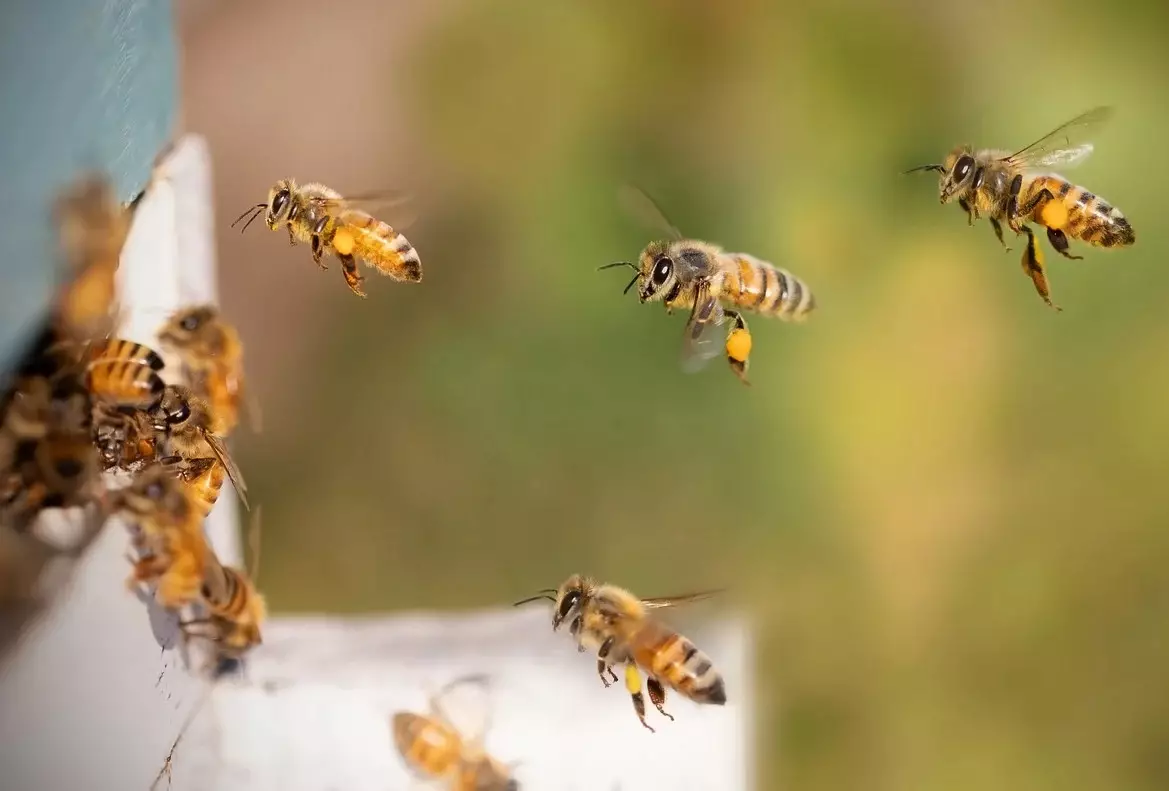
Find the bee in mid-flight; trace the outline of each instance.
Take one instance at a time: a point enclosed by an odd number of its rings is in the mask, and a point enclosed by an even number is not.
[[[429,781],[440,781],[448,791],[518,791],[520,785],[511,775],[511,768],[485,753],[482,744],[486,729],[485,723],[476,733],[462,733],[445,710],[440,699],[458,686],[485,685],[487,680],[482,674],[457,678],[430,697],[428,714],[400,711],[392,715],[391,726],[395,745],[409,768],[418,776]]]
[[[662,301],[668,313],[675,308],[690,309],[690,316],[684,331],[683,366],[688,372],[697,370],[722,351],[735,375],[745,384],[750,384],[746,376],[752,343],[743,312],[748,311],[790,322],[803,321],[816,308],[814,296],[806,284],[788,271],[748,254],[728,252],[711,243],[685,238],[645,193],[630,186],[623,186],[619,196],[625,210],[648,226],[669,236],[669,240],[652,242],[642,252],[637,262],[616,262],[599,268],[628,267],[636,272],[625,291],[637,284],[640,302]],[[722,346],[713,337],[723,325],[728,325]]]
[[[688,639],[653,616],[650,611],[709,598],[718,591],[708,591],[680,596],[643,599],[619,587],[574,573],[557,590],[547,589],[539,595],[520,601],[516,605],[544,599],[554,602],[552,626],[554,631],[566,622],[581,651],[594,651],[597,656],[597,672],[606,688],[618,679],[611,666],[622,662],[625,666],[625,685],[632,698],[636,714],[646,729],[654,730],[645,720],[646,707],[641,691],[641,670],[647,675],[646,684],[651,702],[664,717],[674,720],[664,709],[667,686],[699,704],[723,705],[726,701],[724,680],[709,658]]]
[[[340,260],[344,277],[351,290],[360,297],[366,296],[360,285],[363,277],[358,274],[356,261],[360,260],[378,272],[399,281],[418,282],[423,278],[420,258],[412,245],[399,231],[355,206],[358,202],[399,201],[401,197],[377,196],[346,198],[322,184],[312,183],[298,186],[291,178],[279,181],[270,191],[267,202],[255,205],[238,218],[233,225],[250,216],[243,231],[262,213],[270,230],[286,227],[291,245],[299,242],[310,244],[314,261],[323,269],[328,268],[321,260],[325,252],[331,252]]]
[[[1085,139],[1101,129],[1113,114],[1110,107],[1097,107],[1074,118],[1013,154],[1005,150],[975,149],[966,144],[955,147],[941,164],[922,165],[906,172],[935,171],[939,173],[939,195],[942,205],[956,199],[968,216],[969,225],[984,216],[988,218],[999,241],[1008,251],[1001,226],[1005,222],[1012,232],[1028,236],[1022,259],[1022,269],[1032,280],[1039,295],[1051,308],[1060,309],[1050,298],[1050,288],[1035,235],[1028,222],[1046,228],[1048,240],[1058,253],[1073,260],[1083,257],[1069,253],[1069,237],[1102,248],[1125,247],[1135,242],[1134,230],[1120,210],[1084,188],[1075,185],[1055,173],[1045,171],[1058,166],[1069,167],[1086,159],[1095,147]]]

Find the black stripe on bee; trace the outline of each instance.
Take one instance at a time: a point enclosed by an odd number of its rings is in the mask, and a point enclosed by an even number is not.
[[[712,662],[708,659],[704,658],[694,669],[694,675],[700,677],[710,671],[712,667]]]
[[[1096,197],[1094,195],[1086,190],[1082,190],[1077,197],[1077,203],[1081,206],[1085,206]]]
[[[1062,198],[1066,196],[1070,191],[1072,187],[1071,182],[1063,181],[1059,188],[1058,197]]]
[[[697,646],[690,644],[686,647],[683,659],[684,664],[689,662],[698,652]]]
[[[785,295],[790,292],[791,296],[791,307],[798,308],[801,303],[803,294],[802,284],[795,278],[781,275],[781,283],[785,283]]]

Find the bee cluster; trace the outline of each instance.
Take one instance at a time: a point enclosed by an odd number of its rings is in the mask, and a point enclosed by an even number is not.
[[[203,531],[203,523],[229,478],[246,506],[246,487],[224,441],[237,422],[242,386],[242,347],[234,330],[211,304],[185,307],[170,315],[159,334],[161,349],[179,362],[168,370],[161,352],[115,335],[116,298],[115,275],[137,202],[122,207],[104,177],[85,177],[58,199],[55,217],[66,271],[43,325],[15,368],[0,402],[0,606],[11,635],[46,602],[53,588],[46,571],[59,559],[77,559],[112,517],[120,517],[130,530],[134,558],[128,586],[152,586],[158,604],[179,614],[184,635],[206,637],[217,659],[236,657],[258,643],[265,606],[248,573],[221,564]],[[82,527],[63,544],[47,535],[39,517],[50,510],[81,516]]]

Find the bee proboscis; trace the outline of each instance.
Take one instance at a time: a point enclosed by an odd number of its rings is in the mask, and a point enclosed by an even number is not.
[[[1009,253],[1002,227],[1004,223],[1017,235],[1027,236],[1022,259],[1022,270],[1031,279],[1039,296],[1052,308],[1062,309],[1052,301],[1043,258],[1030,222],[1046,229],[1049,242],[1058,253],[1071,260],[1083,257],[1069,253],[1069,238],[1102,248],[1125,247],[1135,243],[1134,229],[1121,211],[1093,193],[1050,171],[1051,167],[1071,167],[1085,160],[1095,148],[1088,138],[1100,131],[1113,115],[1112,107],[1102,106],[1087,111],[1066,122],[1029,145],[1013,153],[997,149],[975,149],[967,143],[954,147],[942,163],[919,166],[905,172],[935,171],[939,173],[939,198],[943,206],[956,198],[971,224],[985,216],[990,222],[997,239]]]
[[[641,672],[646,673],[646,687],[651,701],[662,716],[673,719],[664,709],[666,687],[699,704],[723,705],[726,701],[724,680],[712,661],[687,638],[655,617],[652,611],[706,599],[720,592],[714,590],[669,597],[639,598],[625,589],[574,573],[557,589],[546,589],[536,596],[516,602],[516,606],[533,601],[548,600],[553,602],[553,631],[566,622],[581,651],[590,650],[597,654],[597,672],[606,688],[619,679],[612,669],[613,664],[625,664],[625,684],[640,722],[651,731],[655,730],[645,720],[646,708],[641,689]]]
[[[640,302],[661,301],[669,314],[676,308],[691,310],[685,329],[682,356],[683,367],[688,371],[696,371],[721,352],[735,375],[746,385],[752,336],[742,313],[751,312],[789,322],[802,322],[816,308],[816,300],[807,285],[790,272],[746,253],[727,252],[713,243],[685,238],[647,194],[637,188],[625,184],[619,192],[619,200],[626,211],[646,225],[666,235],[667,239],[651,242],[641,253],[637,263],[622,260],[599,268],[628,267],[636,272],[624,292],[637,285]],[[720,345],[714,337],[725,326],[725,337]]]
[[[420,282],[422,275],[421,261],[416,250],[401,232],[356,206],[360,203],[403,203],[407,196],[388,193],[347,198],[323,184],[315,183],[299,185],[291,179],[282,179],[271,188],[267,201],[256,205],[242,214],[233,225],[248,217],[244,230],[262,213],[270,230],[287,229],[290,244],[310,243],[314,262],[323,269],[328,269],[321,259],[327,251],[338,257],[347,286],[358,296],[365,297],[357,267],[359,260],[381,274],[402,282]]]

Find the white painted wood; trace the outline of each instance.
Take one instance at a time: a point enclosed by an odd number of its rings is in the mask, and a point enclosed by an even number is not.
[[[128,540],[124,525],[112,520],[74,569],[67,586],[5,656],[0,671],[0,789],[18,791],[57,789],[128,791],[150,789],[185,722],[208,685],[187,672],[178,648],[177,620],[126,590]],[[209,162],[204,141],[188,136],[171,151],[138,209],[120,264],[119,287],[124,321],[119,334],[157,348],[155,332],[170,311],[189,300],[214,298],[214,249],[209,238],[192,244],[191,235],[209,237],[210,224],[190,225],[190,207],[203,207],[204,217],[210,214]],[[230,562],[236,561],[236,497],[228,484],[206,524],[215,549]]]
[[[175,755],[175,775],[189,785],[211,791],[381,791],[418,788],[393,748],[388,718],[397,710],[425,711],[427,694],[461,675],[486,672],[491,678],[487,751],[505,763],[519,762],[515,773],[523,788],[555,791],[668,790],[675,791],[744,791],[751,786],[751,647],[746,623],[734,617],[685,630],[716,661],[726,678],[729,701],[724,707],[699,706],[670,694],[666,709],[677,718],[670,723],[650,707],[649,722],[658,732],[647,732],[637,720],[628,695],[619,684],[605,690],[595,672],[595,658],[577,652],[568,635],[551,633],[550,610],[534,606],[469,614],[361,618],[291,617],[272,619],[264,633],[265,642],[249,659],[246,676],[218,684]]]

